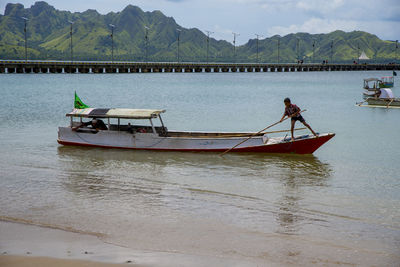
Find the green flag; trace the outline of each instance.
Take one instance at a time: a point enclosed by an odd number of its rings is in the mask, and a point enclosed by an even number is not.
[[[76,93],[76,92],[75,90],[75,95],[74,108],[78,109],[82,109],[89,108],[89,106],[83,103]]]

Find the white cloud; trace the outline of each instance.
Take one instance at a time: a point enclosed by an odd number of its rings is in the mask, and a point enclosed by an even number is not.
[[[312,18],[301,24],[292,24],[288,26],[274,26],[269,28],[268,33],[271,35],[278,34],[282,36],[287,34],[301,32],[305,32],[313,34],[322,33],[328,33],[337,30],[350,31],[359,30],[369,32],[375,34],[379,37],[383,39],[397,39],[393,36],[399,36],[399,23],[394,21],[371,21],[349,20],[321,19],[319,18]]]
[[[312,18],[301,24],[294,24],[287,26],[277,26],[271,27],[268,31],[270,35],[278,34],[281,35],[285,35],[290,33],[305,32],[314,34],[319,33],[328,33],[336,30],[351,31],[357,29],[357,21],[339,20],[328,20],[317,18]]]
[[[302,10],[318,12],[321,13],[325,13],[332,12],[336,9],[344,5],[344,0],[332,0],[328,1],[322,0],[302,0],[297,2],[296,7]]]

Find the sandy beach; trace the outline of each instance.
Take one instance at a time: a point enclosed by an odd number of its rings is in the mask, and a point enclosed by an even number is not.
[[[21,267],[50,267],[54,266],[63,267],[103,267],[122,266],[126,266],[126,264],[117,264],[94,262],[90,261],[61,259],[41,257],[21,256],[1,255],[0,258],[0,266]],[[129,266],[144,266],[142,265],[130,264]]]
[[[89,267],[94,266],[127,266],[144,266],[135,263],[130,259],[128,251],[115,246],[106,244],[98,239],[97,234],[82,234],[74,232],[23,223],[19,223],[7,221],[0,221],[0,233],[1,237],[0,248],[0,266],[14,266],[18,267],[27,266],[59,266],[63,267],[74,266],[85,266]]]
[[[216,257],[212,255],[191,255],[193,254],[165,251],[156,251],[138,250],[112,244],[101,240],[102,235],[94,233],[86,234],[77,232],[70,229],[68,230],[56,229],[55,227],[41,226],[2,220],[0,223],[0,266],[23,267],[34,267],[38,266],[42,267],[59,266],[64,267],[75,266],[83,266],[87,267],[96,266],[105,267],[110,266],[160,266],[164,267],[187,266],[257,266],[256,262],[234,258]],[[280,266],[272,263],[269,266]]]

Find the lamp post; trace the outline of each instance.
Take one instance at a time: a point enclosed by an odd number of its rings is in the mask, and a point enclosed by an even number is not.
[[[313,48],[313,58],[312,63],[315,63],[315,38],[313,41],[313,46],[312,44]]]
[[[296,51],[297,55],[297,61],[299,64],[299,44],[300,40],[301,39],[297,38],[297,43],[296,47],[297,53]]]
[[[67,21],[70,23],[70,50],[71,64],[73,61],[73,49],[72,34],[73,34],[72,29],[72,25],[75,23],[71,21]]]
[[[111,28],[111,35],[110,35],[112,42],[112,64],[114,60],[114,51],[113,53],[114,48],[113,37],[114,34],[113,34],[115,26],[116,25],[110,24],[109,25]]]
[[[264,36],[257,34],[255,34],[257,38],[256,40],[257,54],[257,63],[259,63],[259,38]]]
[[[24,20],[24,30],[25,46],[25,60],[27,63],[27,57],[28,59],[27,52],[27,24],[28,18],[24,17],[21,18]]]
[[[330,62],[332,65],[333,61],[333,41],[331,41],[331,47],[330,45],[331,49],[331,55]]]
[[[145,29],[145,60],[147,63],[148,59],[148,39],[149,41],[148,35],[149,27],[145,26],[144,25]]]
[[[207,36],[207,61],[206,61],[208,65],[209,61],[209,39],[210,35],[214,33],[215,32],[207,31],[206,30]]]
[[[234,49],[234,63],[236,63],[236,37],[240,35],[239,33],[234,33],[234,32],[232,33],[234,37],[233,41]]]
[[[177,37],[178,45],[177,50],[177,54],[178,64],[180,61],[180,39],[181,29],[176,29],[178,33]]]
[[[359,52],[360,48],[359,44],[357,44],[357,64],[359,64],[359,60],[360,54]]]
[[[278,60],[277,61],[279,65],[280,61],[280,37],[278,37],[278,44],[277,42],[278,50]]]
[[[397,64],[399,64],[398,53],[398,40],[396,40],[396,56]]]

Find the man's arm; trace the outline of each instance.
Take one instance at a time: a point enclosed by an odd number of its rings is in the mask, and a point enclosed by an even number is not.
[[[297,111],[293,114],[290,116],[288,117],[296,117],[301,113],[301,109],[297,106],[295,107],[297,107]]]
[[[86,126],[90,124],[90,122],[85,122],[87,123],[81,123],[80,125],[73,127],[72,128],[73,131],[75,131],[84,126]]]
[[[72,131],[75,131],[84,126],[84,123],[81,123],[80,125],[73,127],[72,126]]]
[[[280,122],[282,122],[286,116],[286,112],[285,112],[280,120]]]

